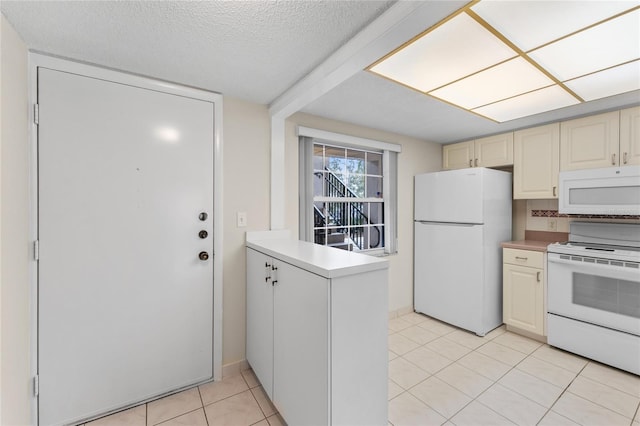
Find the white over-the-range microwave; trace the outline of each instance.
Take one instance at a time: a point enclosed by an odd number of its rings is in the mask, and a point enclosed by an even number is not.
[[[623,166],[621,167],[612,167],[560,172],[559,177],[559,214],[604,215],[640,215],[640,166]]]

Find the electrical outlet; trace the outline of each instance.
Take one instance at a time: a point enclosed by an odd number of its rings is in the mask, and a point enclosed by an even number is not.
[[[247,225],[247,213],[245,212],[238,212],[237,215],[237,227],[246,227]]]
[[[549,218],[547,224],[547,230],[550,231],[557,231],[557,219],[553,218]]]

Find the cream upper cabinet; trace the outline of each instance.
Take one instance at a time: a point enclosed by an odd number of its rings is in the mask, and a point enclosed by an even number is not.
[[[470,167],[493,167],[508,166],[513,164],[513,132],[481,138],[471,141],[462,142],[443,146],[443,169],[447,170],[452,169],[458,169]]]
[[[615,166],[620,164],[620,140],[619,136],[620,126],[620,111],[615,111],[567,121],[561,123],[560,162],[560,170],[562,171]]]
[[[514,199],[548,199],[557,198],[559,162],[560,126],[559,122],[547,125],[514,132],[514,167],[513,171],[514,187]]]
[[[545,268],[545,256],[543,252],[505,248],[503,248],[503,319],[504,323],[522,330],[542,336],[546,335],[545,324],[546,311]]]
[[[474,150],[474,141],[467,141],[448,145],[444,145],[442,150],[443,154],[443,169],[447,170],[454,169],[459,169],[473,166]]]
[[[474,165],[480,167],[492,167],[513,165],[513,132],[476,139],[474,149],[475,156],[474,161]]]
[[[621,165],[640,165],[640,106],[623,110],[620,111],[620,157]]]

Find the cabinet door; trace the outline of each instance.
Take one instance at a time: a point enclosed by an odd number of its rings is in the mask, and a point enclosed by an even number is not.
[[[269,397],[273,398],[273,288],[269,277],[272,260],[267,256],[252,249],[247,249],[247,284],[246,307],[247,317],[246,356],[248,361]]]
[[[474,164],[472,164],[474,156],[474,141],[468,141],[454,144],[446,145],[442,146],[443,158],[443,169],[447,170],[452,169],[460,169],[470,167]]]
[[[503,315],[505,323],[542,336],[544,332],[544,275],[543,270],[535,268],[524,267],[516,265],[504,264],[503,271]]]
[[[559,167],[559,150],[560,128],[559,123],[552,124],[514,132],[514,199],[548,199],[557,198],[557,191]]]
[[[330,370],[329,345],[329,283],[327,279],[282,262],[276,262],[274,294],[274,383],[273,402],[289,425],[329,425],[329,374]]]
[[[619,110],[608,113],[595,115],[568,121],[561,123],[560,164],[561,171],[615,166],[619,164]]]
[[[640,165],[640,107],[635,107],[620,111],[620,157],[621,165]]]
[[[480,167],[493,167],[513,165],[513,132],[504,134],[496,135],[475,140],[475,148],[474,146],[475,156],[474,165]]]

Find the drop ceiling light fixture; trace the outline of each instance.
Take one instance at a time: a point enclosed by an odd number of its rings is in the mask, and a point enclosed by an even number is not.
[[[503,1],[482,0],[473,2],[384,57],[369,67],[369,71],[435,98],[498,122],[503,122],[592,100],[640,89],[640,5],[638,1]]]

